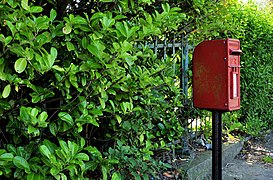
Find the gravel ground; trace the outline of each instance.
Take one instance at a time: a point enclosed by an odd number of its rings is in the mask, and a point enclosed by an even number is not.
[[[223,170],[223,180],[273,180],[273,163],[267,163],[263,160],[265,156],[266,157],[272,157],[273,159],[273,132],[272,132],[259,139],[253,139],[253,138],[246,142],[244,147],[240,154],[235,158],[233,162],[226,165]]]

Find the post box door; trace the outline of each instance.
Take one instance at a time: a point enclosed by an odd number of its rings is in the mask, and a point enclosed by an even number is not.
[[[228,42],[227,40],[228,46],[228,66],[229,80],[228,78],[229,84],[229,110],[235,110],[240,108],[240,55],[242,51],[240,49],[240,42],[237,40],[228,39],[230,40]]]

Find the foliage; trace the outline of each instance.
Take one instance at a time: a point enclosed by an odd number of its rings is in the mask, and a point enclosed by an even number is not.
[[[232,38],[239,39],[241,43],[241,48],[243,52],[241,56],[241,110],[233,113],[231,113],[231,120],[234,113],[238,120],[231,122],[230,121],[226,122],[229,128],[233,129],[238,127],[249,134],[258,135],[261,130],[270,128],[273,124],[272,117],[273,113],[272,94],[272,57],[273,53],[272,48],[273,42],[271,37],[273,32],[272,15],[270,8],[266,9],[261,9],[251,2],[247,4],[242,4],[235,0],[231,0],[218,4],[211,4],[202,6],[203,14],[202,18],[196,20],[197,31],[193,35],[192,37],[196,44],[206,39]],[[241,122],[244,126],[240,126]]]
[[[263,161],[266,163],[273,163],[273,159],[272,156],[265,156],[262,158],[262,162]]]
[[[1,89],[0,100],[1,130],[4,138],[0,153],[0,173],[10,179],[87,179],[91,178],[116,179],[125,178],[146,179],[164,165],[153,160],[154,149],[165,148],[168,142],[180,137],[184,131],[177,119],[178,109],[182,108],[180,92],[176,83],[178,77],[174,73],[172,67],[172,58],[168,57],[164,60],[156,56],[152,50],[145,46],[145,40],[178,30],[187,17],[180,8],[171,6],[164,2],[153,7],[153,0],[123,1],[112,2],[101,0],[90,11],[74,13],[68,9],[61,12],[53,8],[48,9],[48,5],[52,4],[57,7],[59,1],[50,1],[43,3],[25,0],[9,0],[0,2],[0,71]]]

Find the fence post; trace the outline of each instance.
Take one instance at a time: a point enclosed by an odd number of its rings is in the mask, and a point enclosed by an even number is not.
[[[183,90],[186,97],[188,97],[188,72],[189,56],[189,50],[188,39],[186,39],[185,50],[184,48],[185,52],[184,51],[185,55],[184,68],[184,74],[183,72],[184,78],[184,84],[183,88],[184,88]]]

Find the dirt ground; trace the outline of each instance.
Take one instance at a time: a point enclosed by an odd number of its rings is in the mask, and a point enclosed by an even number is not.
[[[239,155],[230,163],[225,166],[223,170],[223,180],[273,180],[273,162],[267,162],[272,160],[273,156],[273,132],[271,132],[258,139],[251,139],[246,142],[243,149]],[[264,160],[267,158],[268,160]]]

